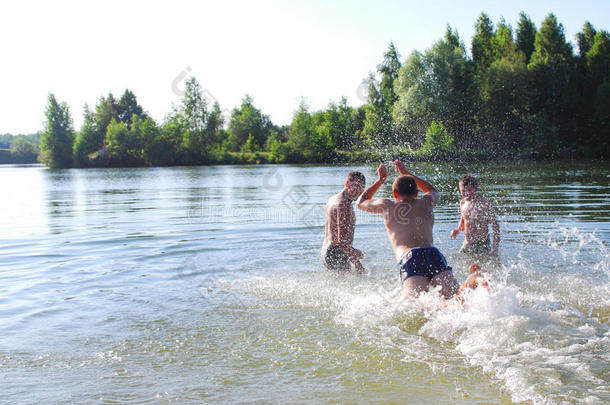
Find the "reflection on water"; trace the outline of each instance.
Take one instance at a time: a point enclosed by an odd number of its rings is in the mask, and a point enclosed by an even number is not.
[[[501,264],[488,266],[495,283],[491,292],[476,291],[465,308],[430,309],[438,303],[431,295],[409,303],[400,300],[398,274],[380,217],[357,211],[355,246],[364,251],[368,274],[362,277],[340,277],[323,271],[319,258],[326,198],[340,190],[350,169],[363,170],[370,185],[377,167],[273,166],[79,170],[48,170],[41,167],[0,167],[0,179],[8,192],[0,202],[2,233],[0,237],[0,365],[3,370],[3,396],[9,403],[122,402],[226,403],[239,401],[316,403],[331,402],[503,403],[523,401],[537,403],[609,402],[610,398],[610,254],[610,173],[608,164],[563,162],[467,165],[417,163],[412,168],[440,189],[443,197],[436,211],[435,241],[463,281],[469,261],[458,253],[461,242],[447,237],[459,220],[457,181],[466,172],[479,176],[482,193],[494,203],[502,226]],[[390,180],[378,193],[390,196]]]

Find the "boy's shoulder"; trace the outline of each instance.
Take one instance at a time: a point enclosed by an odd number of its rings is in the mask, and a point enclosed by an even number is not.
[[[336,204],[337,208],[342,209],[344,209],[348,207],[351,207],[352,203],[352,201],[347,198],[342,194],[338,194],[337,197],[337,202]]]
[[[490,201],[486,198],[482,196],[478,196],[477,198],[477,202],[476,203],[487,208],[492,208],[492,205]]]
[[[343,193],[338,193],[333,195],[329,198],[329,199],[327,203],[327,207],[333,209],[339,208],[345,203],[345,199],[342,194]]]

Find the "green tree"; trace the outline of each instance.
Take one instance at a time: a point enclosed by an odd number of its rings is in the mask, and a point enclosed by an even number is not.
[[[285,159],[285,155],[282,152],[282,148],[284,144],[278,139],[274,136],[270,136],[266,147],[270,154],[270,162],[275,163],[283,163]]]
[[[394,119],[399,131],[403,136],[403,141],[409,148],[414,149],[420,146],[423,142],[426,129],[426,122],[432,121],[436,116],[431,103],[421,97],[433,97],[433,79],[425,74],[430,67],[429,60],[424,55],[417,51],[413,51],[399,72],[399,76],[396,85],[396,92],[398,96],[398,100],[393,109]]]
[[[90,165],[90,160],[88,155],[98,150],[102,149],[105,135],[100,135],[96,123],[94,113],[89,109],[88,105],[85,105],[83,114],[84,118],[83,124],[80,130],[76,135],[75,141],[73,147],[73,153],[74,165],[77,167],[85,167]]]
[[[591,23],[587,21],[583,26],[582,32],[577,33],[577,42],[579,50],[579,54],[581,57],[585,57],[588,51],[592,48],[597,32]]]
[[[327,162],[333,159],[335,154],[335,145],[330,134],[330,127],[323,125],[315,126],[315,129],[311,137],[310,146],[306,151],[306,155],[312,160],[316,162]]]
[[[399,98],[394,110],[394,116],[401,130],[406,128],[405,141],[412,149],[421,145],[421,136],[426,128],[422,123],[436,120],[442,122],[449,132],[455,135],[457,145],[461,147],[478,144],[478,140],[473,136],[474,120],[477,104],[473,65],[468,59],[458,35],[448,27],[445,38],[437,43],[423,55],[415,51],[401,70],[396,90]]]
[[[130,127],[124,122],[113,120],[109,126],[106,137],[108,144],[108,152],[110,156],[112,164],[116,165],[133,166],[140,166],[144,164],[153,164],[155,155],[159,150],[159,131],[155,122],[149,117],[143,118],[133,113]],[[167,149],[162,152],[167,153]]]
[[[172,159],[172,145],[167,142],[155,121],[151,117],[142,118],[137,115],[133,115],[131,128],[129,129],[130,135],[137,143],[133,149],[135,159],[143,164],[150,166],[155,165],[162,165],[168,163],[168,156]]]
[[[138,148],[140,140],[133,136],[133,134],[124,122],[113,120],[108,127],[106,137],[108,145],[108,152],[114,165],[134,165],[139,157]]]
[[[524,54],[514,41],[511,27],[501,18],[491,39],[492,63],[485,69],[477,72],[477,81],[480,103],[480,113],[476,119],[478,128],[479,148],[501,151],[515,150],[526,146],[525,125],[528,116],[527,111],[528,92],[527,73]]]
[[[577,97],[574,98],[572,112],[574,122],[572,131],[575,135],[571,137],[572,144],[578,144],[585,154],[591,154],[596,148],[597,138],[590,133],[594,131],[592,116],[596,108],[595,102],[597,91],[603,79],[595,78],[591,70],[591,60],[587,56],[594,44],[597,32],[593,26],[587,21],[583,26],[583,30],[576,35],[578,44],[579,54],[575,61],[575,73],[574,78]]]
[[[453,31],[453,30],[449,24],[447,24],[444,40],[455,48],[458,48],[461,53],[464,54],[466,53],[464,44],[461,40],[457,31],[457,30]]]
[[[608,156],[610,151],[610,42],[610,34],[603,30],[596,33],[593,45],[586,55],[586,59],[588,74],[588,83],[590,90],[594,95],[592,104],[588,104],[588,112],[592,115],[591,124],[586,128],[590,130],[583,137],[590,148],[596,155],[604,156]]]
[[[396,102],[397,97],[394,91],[394,83],[398,76],[399,69],[401,69],[400,56],[392,41],[390,43],[387,50],[384,54],[384,58],[381,64],[377,65],[377,70],[381,78],[379,85],[379,89],[385,112],[390,112],[394,103]]]
[[[256,143],[252,134],[249,134],[249,135],[245,143],[241,146],[240,151],[243,152],[247,152],[251,153],[255,152],[260,149],[259,148]]]
[[[590,73],[590,78],[594,84],[598,86],[606,81],[610,81],[610,34],[606,31],[601,31],[595,34],[593,43],[589,51],[587,52],[586,57],[587,66]]]
[[[516,34],[516,43],[519,50],[523,52],[525,59],[526,63],[529,63],[532,54],[533,54],[535,47],[535,40],[537,32],[535,25],[531,19],[522,11],[520,14],[520,17]]]
[[[190,77],[185,84],[185,92],[179,112],[179,116],[182,120],[183,140],[185,152],[190,164],[200,164],[205,163],[210,142],[206,128],[206,122],[208,113],[207,108],[207,102],[203,95],[200,84],[195,77]]]
[[[364,108],[365,114],[365,118],[363,134],[369,144],[373,146],[379,146],[384,143],[385,138],[385,134],[389,133],[388,122],[383,116],[384,103],[380,89],[374,74],[370,73],[366,81],[368,88],[367,103]]]
[[[106,139],[107,128],[113,120],[120,121],[119,114],[119,107],[112,93],[109,93],[107,97],[101,97],[95,107],[95,111],[93,113],[86,104],[83,113],[83,124],[76,138],[73,148],[73,154],[74,162],[77,167],[84,167],[94,165],[101,165],[100,161],[92,162],[88,156],[96,152],[104,150],[107,146]]]
[[[440,155],[446,154],[452,150],[454,139],[448,133],[442,123],[435,121],[433,121],[430,125],[426,133],[426,138],[424,143],[421,148],[423,152],[434,157]]]
[[[77,167],[83,167],[104,164],[98,160],[94,161],[89,159],[89,155],[105,149],[107,145],[106,139],[106,135],[108,127],[113,120],[126,123],[129,127],[131,124],[131,115],[134,113],[142,117],[146,116],[137,102],[134,94],[127,89],[121,98],[118,103],[111,92],[107,97],[101,97],[95,107],[95,111],[93,113],[86,104],[83,113],[83,124],[77,135],[73,148],[73,154],[74,162]]]
[[[135,94],[128,89],[127,88],[117,103],[117,111],[118,119],[122,122],[126,123],[129,128],[132,122],[132,116],[135,115],[145,120],[147,116],[143,109],[138,103]]]
[[[112,93],[109,93],[107,97],[101,97],[95,109],[95,125],[98,132],[99,139],[94,140],[99,142],[100,147],[102,146],[107,129],[113,119],[120,121],[119,112],[119,107]]]
[[[43,163],[52,168],[64,168],[72,166],[72,147],[74,140],[74,130],[68,107],[66,103],[58,103],[54,95],[49,93],[47,106],[45,112],[46,121],[44,130],[41,137],[41,152],[40,159]]]
[[[475,25],[475,33],[472,40],[472,58],[477,71],[483,71],[490,66],[494,59],[494,55],[492,43],[492,39],[494,38],[494,30],[492,22],[485,13],[481,13]]]
[[[401,67],[400,57],[392,41],[384,55],[384,59],[377,67],[377,71],[382,79],[378,83],[374,74],[370,74],[368,80],[368,106],[365,111],[366,117],[363,132],[368,139],[370,144],[380,146],[378,145],[386,144],[394,138],[394,129],[392,111],[394,105],[398,98],[394,90],[395,82],[398,77],[398,73]]]
[[[348,105],[347,99],[344,96],[339,103],[331,102],[326,110],[323,114],[319,126],[323,126],[327,128],[332,144],[342,150],[352,149],[359,144],[358,136],[362,128],[362,119],[358,115],[355,109]]]
[[[483,114],[478,119],[479,126],[483,132],[480,146],[485,146],[492,150],[507,152],[526,148],[531,145],[528,135],[527,123],[529,118],[527,107],[527,100],[529,96],[528,83],[528,74],[523,53],[519,51],[515,51],[493,62],[482,77],[480,85],[480,94]]]
[[[564,31],[563,25],[558,22],[554,14],[549,14],[542,23],[540,30],[537,34],[535,39],[534,50],[530,64],[534,67],[541,65],[552,65],[556,66],[569,61],[572,56],[572,46],[566,41]]]
[[[556,153],[566,146],[565,141],[569,134],[568,121],[571,115],[571,104],[575,96],[573,84],[573,75],[574,69],[572,47],[565,39],[563,27],[553,14],[549,14],[543,22],[536,36],[535,48],[528,66],[533,81],[532,86],[535,92],[533,100],[533,111],[541,120],[542,129],[540,137],[541,146],[549,153]],[[547,131],[546,128],[556,128],[556,131]]]
[[[493,61],[501,59],[505,57],[512,57],[517,51],[517,46],[513,39],[512,30],[510,26],[506,24],[503,18],[498,25],[496,31],[493,36],[491,40],[493,59]]]
[[[591,141],[592,149],[597,156],[605,157],[607,158],[610,154],[610,81],[606,81],[598,87],[595,99],[595,110],[593,116],[593,120]]]
[[[215,102],[211,110],[208,114],[206,122],[206,127],[205,129],[206,133],[206,137],[210,142],[214,143],[218,143],[217,134],[222,128],[224,124],[224,120],[220,106],[218,102]]]
[[[308,110],[308,106],[304,100],[302,100],[294,116],[288,132],[288,145],[294,150],[302,154],[305,159],[310,160],[313,158],[311,151],[312,139],[314,136],[314,126],[312,117]]]
[[[302,100],[299,105],[297,110],[294,115],[289,131],[288,142],[298,150],[304,151],[309,147],[311,138],[313,133],[313,125],[312,118],[308,110],[308,106],[304,100]]]
[[[189,159],[186,153],[184,143],[185,133],[187,131],[184,118],[179,107],[174,107],[172,112],[165,117],[161,127],[161,134],[160,144],[164,145],[168,148],[166,154],[160,164],[164,165],[177,164],[185,164],[189,162]]]
[[[143,160],[148,161],[155,162],[154,165],[159,165],[163,166],[177,164],[186,164],[187,160],[185,156],[183,145],[183,137],[184,129],[182,123],[175,114],[175,109],[172,113],[168,114],[158,128],[159,133],[157,136],[145,138],[154,142],[151,146],[143,149]]]
[[[363,131],[363,135],[368,146],[378,148],[388,145],[390,140],[385,135],[392,132],[392,126],[384,116],[371,104],[366,104],[364,109],[365,113],[365,119]]]
[[[257,149],[262,148],[272,128],[272,124],[268,116],[262,114],[261,111],[254,106],[252,97],[247,94],[244,98],[240,107],[233,110],[229,125],[230,139],[236,150],[246,143],[250,135],[252,135],[253,141]]]
[[[10,149],[11,153],[18,156],[31,155],[36,155],[40,152],[37,147],[34,143],[29,141],[23,137],[19,136],[14,138],[10,145]]]

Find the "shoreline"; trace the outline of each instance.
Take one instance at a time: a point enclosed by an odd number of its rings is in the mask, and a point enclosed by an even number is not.
[[[234,160],[201,164],[180,163],[163,165],[128,165],[116,164],[92,165],[80,167],[51,168],[38,161],[0,162],[0,166],[31,167],[43,167],[51,169],[99,169],[144,168],[184,167],[227,166],[287,165],[324,166],[367,165],[397,159],[412,163],[510,163],[556,163],[574,161],[604,163],[608,161],[601,157],[565,156],[547,159],[521,156],[517,157],[506,156],[493,158],[477,156],[471,156],[432,158],[413,157],[400,154],[385,154],[366,159],[358,159],[350,160],[338,159],[331,161],[294,161],[274,162],[267,159],[252,159],[242,156]]]

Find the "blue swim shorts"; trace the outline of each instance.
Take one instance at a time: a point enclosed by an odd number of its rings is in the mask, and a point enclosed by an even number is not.
[[[336,245],[330,245],[327,249],[323,254],[323,261],[327,269],[336,271],[345,272],[350,271],[351,267],[351,262],[348,257],[340,246]]]
[[[423,276],[430,280],[437,275],[445,271],[452,271],[451,267],[447,265],[447,261],[440,251],[434,247],[423,247],[419,248],[413,248],[404,254],[399,263],[401,282],[403,282],[410,277],[415,276]]]

